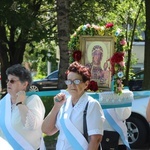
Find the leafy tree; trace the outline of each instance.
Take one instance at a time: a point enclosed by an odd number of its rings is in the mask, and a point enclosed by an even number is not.
[[[24,56],[24,60],[23,63],[29,63],[30,65],[30,70],[36,72],[37,75],[36,78],[42,78],[46,76],[47,76],[47,66],[48,62],[51,62],[51,71],[53,71],[57,69],[58,64],[58,60],[59,59],[55,58],[59,56],[56,56],[58,52],[56,52],[56,48],[57,48],[54,42],[53,41],[47,42],[41,41],[40,43],[34,44],[34,47],[31,51],[30,47],[27,46]],[[43,67],[40,67],[41,66]]]
[[[70,13],[69,11],[70,28],[70,32],[71,34],[74,33],[75,29],[77,29],[80,25],[89,23],[90,24],[97,24],[102,23],[102,24],[106,23],[106,15],[113,10],[115,10],[117,5],[116,5],[119,1],[120,0],[115,0],[117,1],[113,2],[109,0],[105,1],[101,0],[76,0],[72,1],[70,0],[69,3],[69,7]]]
[[[132,65],[135,61],[133,62],[131,58],[133,57],[132,53],[132,49],[135,36],[136,37],[138,37],[138,39],[141,39],[140,34],[141,36],[141,32],[145,30],[145,25],[144,27],[145,21],[145,17],[144,4],[143,0],[133,0],[129,2],[128,0],[123,0],[125,1],[120,1],[120,2],[115,5],[117,5],[115,10],[108,13],[107,16],[107,21],[111,21],[116,24],[120,26],[123,26],[126,33],[127,46],[128,46],[127,50],[126,69],[125,81],[125,85],[128,85],[128,82],[130,75],[129,73],[131,73],[130,70],[132,70]]]
[[[126,24],[132,24],[134,22],[135,15],[134,15],[138,7],[138,1],[133,0],[134,3],[130,2],[130,3],[126,0],[123,1],[119,0],[113,1],[109,0],[105,1],[101,0],[73,0],[75,1],[67,0],[46,0],[48,1],[42,0],[22,0],[10,1],[4,0],[0,2],[0,57],[2,77],[2,88],[6,87],[5,80],[6,79],[5,72],[6,68],[14,64],[18,63],[22,63],[23,59],[29,60],[27,56],[23,57],[25,50],[28,50],[30,58],[34,57],[38,58],[41,57],[43,61],[49,60],[56,63],[55,54],[55,48],[58,43],[60,51],[59,80],[59,88],[65,88],[64,82],[65,76],[64,72],[65,72],[69,64],[68,46],[67,46],[70,36],[79,25],[89,23],[100,24],[108,21],[112,21],[120,25]],[[32,64],[36,64],[37,59],[32,62]],[[47,52],[51,53],[50,57],[48,57]],[[53,46],[52,41],[56,43]],[[44,48],[40,46],[44,44]],[[135,10],[130,8],[134,8],[135,6]]]
[[[0,1],[0,56],[1,68],[2,82],[2,86],[3,90],[6,86],[6,82],[5,84],[6,77],[5,72],[8,67],[14,64],[20,63],[21,64],[23,60],[23,58],[27,43],[29,43],[30,48],[34,48],[34,42],[39,42],[43,39],[47,40],[48,41],[54,38],[51,33],[55,34],[56,24],[55,20],[54,7],[54,1],[50,0],[49,1],[37,0],[17,0],[13,1],[3,0],[4,1]],[[51,24],[48,22],[51,21]],[[53,13],[53,15],[50,14]],[[47,5],[50,4],[52,5]]]

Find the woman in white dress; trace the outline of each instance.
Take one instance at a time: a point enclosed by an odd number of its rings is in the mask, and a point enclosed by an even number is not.
[[[75,62],[71,64],[70,65],[66,73],[66,78],[67,80],[65,82],[67,86],[67,91],[68,91],[70,95],[66,100],[66,95],[62,93],[59,94],[54,97],[54,105],[52,109],[45,119],[42,126],[42,131],[48,135],[52,135],[59,131],[59,134],[56,147],[56,150],[97,150],[102,139],[103,131],[103,123],[105,119],[103,113],[102,109],[98,101],[97,101],[90,96],[86,95],[86,91],[90,82],[91,73],[89,69],[89,68],[86,67],[76,62]],[[87,141],[86,139],[83,133],[84,133],[83,124],[83,111],[84,111],[87,104],[88,103],[87,113],[86,117],[87,125],[87,131],[89,139]]]
[[[0,136],[4,138],[15,150],[35,150],[39,149],[41,150],[45,149],[44,143],[42,139],[42,135],[41,126],[44,118],[45,112],[45,108],[39,96],[36,95],[26,96],[26,92],[29,88],[32,81],[31,75],[30,73],[26,68],[19,64],[10,67],[6,70],[7,78],[7,90],[8,94],[0,101]]]
[[[12,146],[5,140],[4,139],[0,137],[0,149],[3,150],[13,150]]]

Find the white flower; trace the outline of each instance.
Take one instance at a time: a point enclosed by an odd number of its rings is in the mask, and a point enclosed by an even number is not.
[[[118,28],[116,32],[115,31],[115,36],[118,36],[120,34],[121,30],[121,29]]]
[[[85,24],[82,28],[83,32],[84,31],[88,28],[87,27]]]
[[[117,73],[118,77],[121,78],[124,76],[123,72],[121,71]]]
[[[105,30],[105,27],[103,26],[99,27],[102,29],[100,30]]]

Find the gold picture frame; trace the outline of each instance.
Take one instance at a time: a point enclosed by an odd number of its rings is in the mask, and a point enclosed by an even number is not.
[[[91,73],[92,75],[91,80],[93,80],[97,82],[99,89],[111,90],[111,79],[110,62],[107,60],[113,55],[114,51],[114,38],[111,36],[81,36],[80,39],[80,48],[82,52],[82,54],[81,63],[91,69]]]

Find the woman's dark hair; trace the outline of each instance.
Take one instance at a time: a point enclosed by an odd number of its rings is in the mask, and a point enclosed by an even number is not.
[[[67,76],[70,72],[74,72],[80,74],[82,76],[83,82],[85,82],[89,80],[90,80],[91,76],[91,73],[89,68],[85,66],[84,66],[77,62],[73,62],[72,65],[71,63],[67,71],[66,72],[66,78],[67,80]]]
[[[27,89],[26,90],[28,91],[30,86],[32,82],[32,79],[30,71],[28,70],[20,64],[16,64],[14,65],[13,65],[6,70],[6,75],[8,76],[9,75],[13,75],[18,77],[21,82],[23,82],[27,81],[28,83]]]

